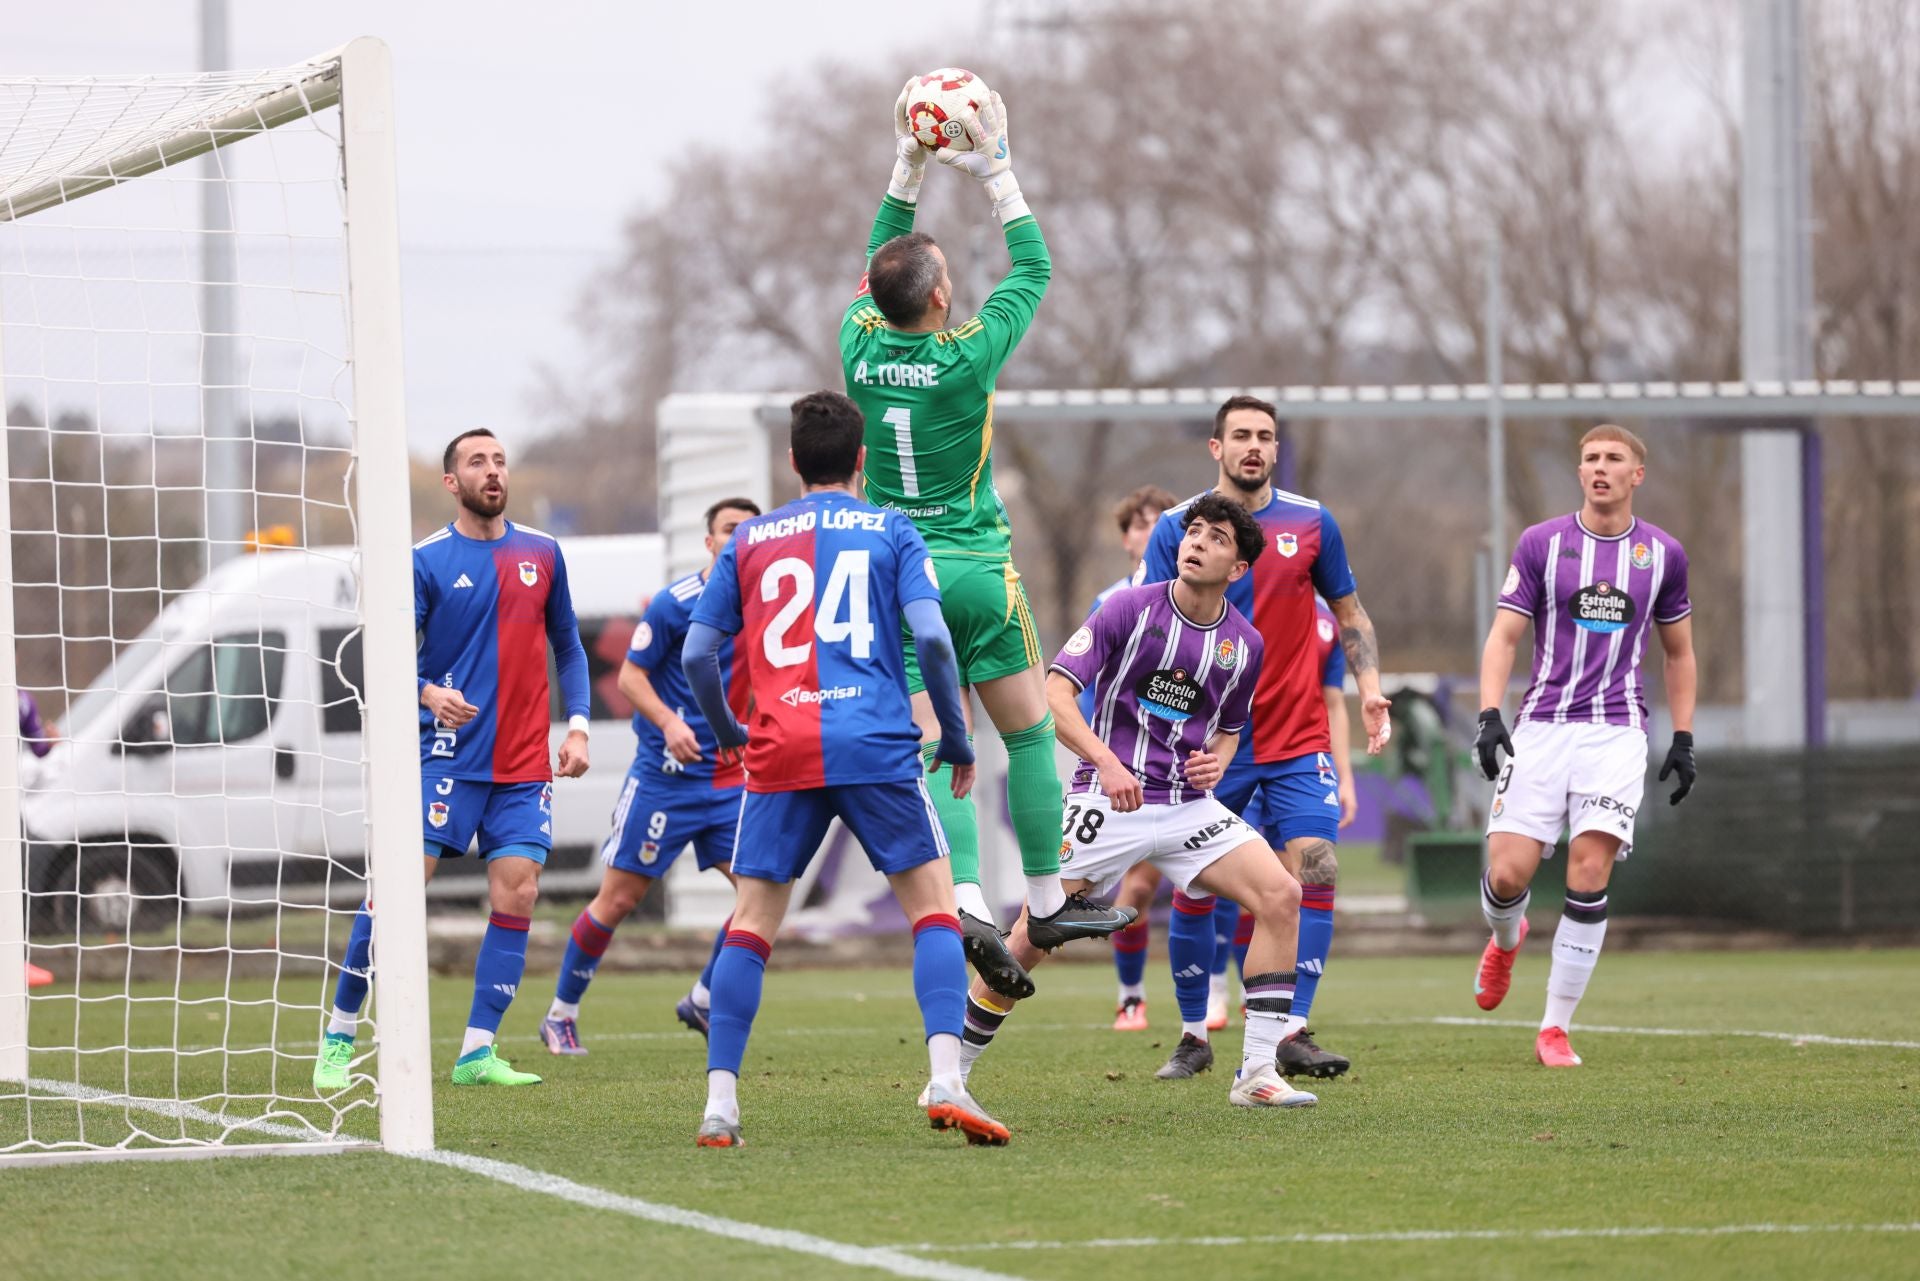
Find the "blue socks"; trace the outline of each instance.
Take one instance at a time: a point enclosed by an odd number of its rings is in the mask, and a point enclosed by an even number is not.
[[[923,917],[914,923],[913,985],[922,1014],[925,1033],[928,1038],[944,1033],[958,1038],[963,1032],[968,981],[960,923],[956,915],[935,913]]]
[[[731,929],[713,966],[712,999],[708,1044],[708,1070],[739,1074],[752,1024],[760,1004],[766,966],[771,943],[747,931]]]
[[[1213,896],[1194,898],[1175,890],[1169,926],[1168,950],[1175,990],[1183,1024],[1204,1024],[1207,1017],[1210,980],[1214,958]]]
[[[1303,884],[1299,921],[1296,986],[1291,1007],[1292,1013],[1304,1020],[1308,1015],[1329,955],[1334,929],[1333,913],[1334,886]]]
[[[555,999],[570,1006],[578,1005],[594,976],[613,935],[613,930],[595,920],[587,909],[583,909],[573,925],[560,970]]]
[[[468,1028],[490,1033],[496,1032],[524,974],[530,918],[497,912],[492,913],[476,959],[474,996],[468,1021]]]
[[[337,980],[334,1004],[336,1009],[345,1013],[358,1013],[362,1008],[369,989],[369,977],[372,925],[369,907],[364,902],[354,918],[341,971]]]
[[[1237,925],[1241,912],[1239,905],[1231,900],[1217,897],[1212,918],[1214,935],[1214,954],[1211,972],[1213,976],[1223,978],[1227,974],[1229,963],[1236,958],[1233,949]]]

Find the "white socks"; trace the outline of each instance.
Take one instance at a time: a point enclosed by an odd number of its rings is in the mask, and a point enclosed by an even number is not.
[[[1280,1015],[1248,1009],[1244,1032],[1243,1061],[1240,1070],[1243,1076],[1258,1071],[1263,1064],[1270,1067],[1275,1063],[1278,1044],[1304,1026],[1304,1020],[1292,1014]]]
[[[329,1033],[354,1037],[357,1032],[358,1012],[344,1012],[336,1006],[333,1011],[329,1020],[327,1029]]]
[[[579,1003],[568,1003],[561,1001],[556,998],[550,1006],[547,1018],[552,1019],[578,1019]]]
[[[491,1046],[495,1040],[495,1032],[468,1026],[465,1030],[460,1056],[463,1057],[481,1048]]]
[[[1525,890],[1515,899],[1503,902],[1494,893],[1484,872],[1481,887],[1481,904],[1484,917],[1491,931],[1494,942],[1502,951],[1510,951],[1519,945],[1521,928],[1530,899],[1530,891]]]
[[[985,900],[980,886],[975,883],[956,883],[954,887],[957,906],[960,910],[977,919],[995,925],[995,919]]]
[[[1193,1035],[1197,1039],[1204,1042],[1209,1040],[1209,1032],[1207,1028],[1205,1018],[1198,1021],[1189,1021],[1182,1019],[1182,1035]]]
[[[1607,923],[1604,917],[1597,921],[1583,922],[1563,914],[1554,939],[1551,966],[1547,983],[1547,1000],[1541,1028],[1557,1027],[1567,1031],[1595,967],[1605,936]]]
[[[1144,983],[1124,984],[1120,985],[1118,1001],[1122,1004],[1129,1000],[1139,1000],[1144,1001],[1145,997]]]
[[[964,1092],[961,1062],[963,1051],[961,1039],[951,1034],[940,1033],[929,1037],[927,1042],[930,1060],[931,1078],[933,1083],[953,1092]]]
[[[697,979],[690,992],[689,999],[693,1004],[703,1009],[709,1009],[711,1005],[711,991],[705,983]]]
[[[737,1096],[737,1077],[734,1073],[723,1070],[710,1070],[708,1074],[708,1096],[704,1116],[720,1116],[729,1125],[739,1125],[739,1110]]]
[[[1059,877],[1057,873],[1037,876],[1025,876],[1029,914],[1036,917],[1048,917],[1059,911],[1065,904],[1065,894],[1060,883]]]

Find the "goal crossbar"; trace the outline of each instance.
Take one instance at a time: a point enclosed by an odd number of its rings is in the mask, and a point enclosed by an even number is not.
[[[336,105],[340,98],[340,50],[313,60],[312,73],[279,90],[208,119],[185,126],[165,139],[136,146],[77,171],[34,182],[35,171],[17,176],[0,173],[0,221],[11,221],[159,170],[189,161],[230,143],[259,134]],[[16,180],[33,184],[17,192],[11,189]]]

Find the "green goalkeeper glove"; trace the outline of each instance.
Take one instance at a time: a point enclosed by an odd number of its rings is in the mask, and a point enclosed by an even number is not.
[[[965,125],[973,150],[960,152],[946,147],[935,153],[939,161],[974,178],[982,184],[993,201],[996,214],[1003,224],[1031,215],[1012,170],[1006,112],[1000,95],[994,91]]]
[[[907,112],[910,97],[917,84],[917,76],[906,81],[894,108],[894,130],[896,137],[896,159],[887,194],[906,204],[916,204],[929,153],[913,136]]]

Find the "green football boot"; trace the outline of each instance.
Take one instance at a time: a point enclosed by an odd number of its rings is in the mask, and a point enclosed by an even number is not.
[[[515,1071],[507,1061],[499,1057],[490,1044],[459,1058],[452,1072],[452,1082],[457,1085],[523,1086],[539,1084],[543,1079],[538,1075]]]
[[[312,1081],[316,1092],[331,1093],[347,1089],[350,1083],[349,1071],[354,1055],[354,1036],[330,1032],[324,1035],[314,1067]]]

